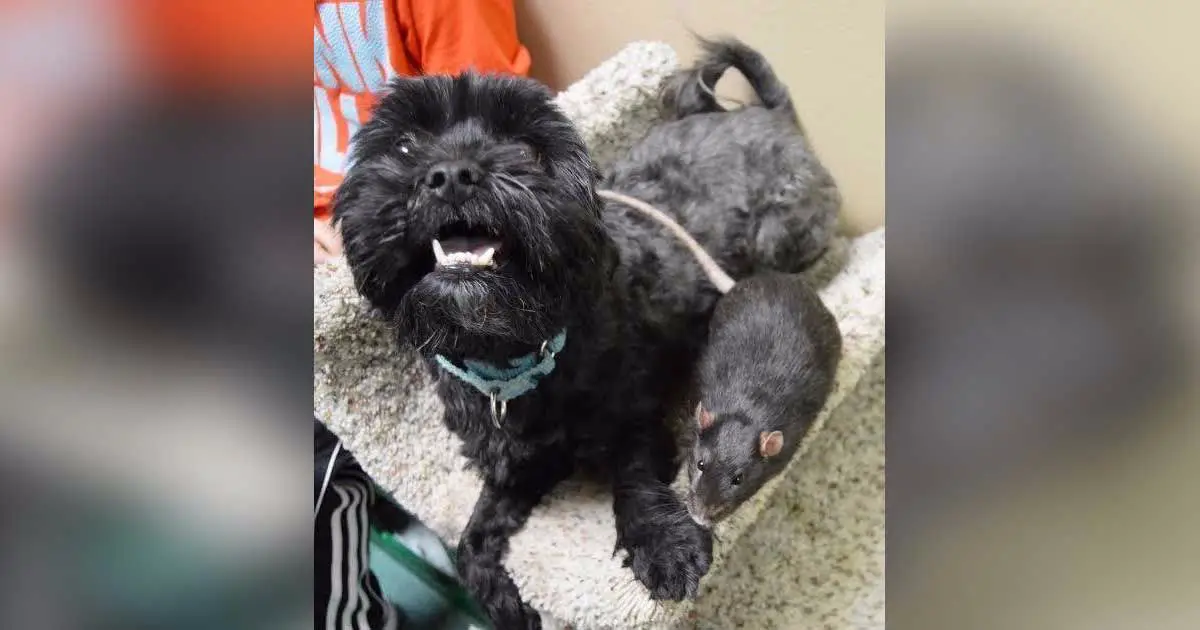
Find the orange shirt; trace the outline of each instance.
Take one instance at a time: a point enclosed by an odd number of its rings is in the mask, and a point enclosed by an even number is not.
[[[368,117],[378,94],[392,77],[399,75],[456,74],[472,68],[480,71],[527,75],[531,56],[518,39],[512,0],[316,0],[314,34],[314,214],[319,217],[328,216],[330,196],[341,180],[351,136]]]
[[[213,89],[239,91],[245,96],[288,85],[295,86],[308,74],[309,40],[303,35],[311,18],[312,0],[237,0],[233,2],[213,0],[119,0],[118,9],[129,20],[122,25],[127,29],[127,42],[141,67],[153,84],[174,89],[207,92]]]

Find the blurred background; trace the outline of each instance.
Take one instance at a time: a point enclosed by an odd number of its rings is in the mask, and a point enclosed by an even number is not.
[[[303,209],[310,201],[311,7],[272,2],[225,3],[196,1],[47,0],[6,3],[0,10],[0,73],[5,131],[0,140],[0,467],[5,474],[0,532],[0,628],[297,628],[311,624],[310,372],[311,290]]]
[[[1196,389],[1197,294],[1195,172],[1200,156],[1200,88],[1194,76],[1194,9],[1178,3],[1058,2],[969,3],[944,1],[893,0],[887,3],[887,199],[889,220],[888,545],[888,628],[1194,628],[1200,625],[1200,430]]]

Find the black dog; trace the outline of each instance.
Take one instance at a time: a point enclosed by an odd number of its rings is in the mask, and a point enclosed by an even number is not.
[[[354,142],[352,165],[333,203],[358,291],[398,325],[402,341],[417,347],[435,376],[448,427],[464,441],[463,453],[479,468],[485,484],[457,550],[460,574],[498,628],[539,627],[537,612],[524,603],[502,563],[511,536],[521,528],[534,506],[560,481],[577,470],[599,471],[612,479],[618,548],[628,551],[627,564],[655,598],[678,599],[693,595],[711,560],[711,535],[690,519],[680,499],[667,487],[678,469],[675,441],[665,418],[681,403],[718,293],[709,286],[693,257],[655,223],[624,210],[606,210],[595,191],[599,175],[576,129],[555,106],[547,88],[525,79],[469,75],[396,80]],[[724,264],[736,271],[762,259],[785,269],[802,267],[824,247],[787,250],[781,241],[806,243],[812,209],[725,207],[698,185],[665,205],[701,208],[737,228],[702,234]],[[704,157],[744,163],[744,142],[760,147],[797,130],[789,100],[785,110],[748,109],[778,118],[785,134],[760,120],[751,125],[757,141],[731,125],[720,126],[702,148],[682,137],[669,140],[692,164]],[[674,178],[703,179],[678,157],[655,168],[674,169]],[[643,192],[653,184],[645,181],[631,187]],[[712,115],[733,120],[742,113]]]

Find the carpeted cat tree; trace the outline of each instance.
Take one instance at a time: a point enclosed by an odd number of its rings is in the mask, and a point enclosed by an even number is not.
[[[400,351],[391,332],[355,293],[350,275],[342,263],[316,267],[314,281],[314,405],[317,417],[334,431],[370,475],[453,547],[468,520],[481,483],[474,473],[464,469],[456,438],[441,424],[441,407],[423,367],[413,354]],[[533,514],[524,530],[514,537],[506,564],[525,598],[542,613],[547,627],[602,628],[653,628],[691,625],[695,604],[655,602],[612,553],[616,534],[608,489],[573,480],[562,484]],[[856,387],[879,362],[884,346],[884,233],[882,229],[861,237],[836,241],[830,253],[810,272],[824,300],[838,320],[844,340],[844,353],[833,394],[806,441],[806,447],[780,476],[718,528],[713,565],[702,586],[720,578],[729,555],[764,551],[739,546],[740,537],[768,507],[781,484],[798,484],[800,479],[835,479],[811,468],[815,465],[838,468],[839,458],[855,456],[819,439],[827,423],[854,423],[855,392],[877,390]],[[657,118],[657,88],[678,63],[673,50],[662,43],[633,43],[558,96],[558,103],[577,125],[599,164],[606,165],[639,138]],[[830,533],[830,539],[858,535],[872,540],[843,540],[838,543],[872,556],[882,539],[883,504],[877,511],[856,511],[856,524]],[[847,579],[874,589],[882,585],[882,562],[856,562]],[[813,506],[839,500],[836,482],[813,498]],[[826,449],[835,456],[810,457],[815,448]],[[803,92],[794,95],[803,110]],[[829,573],[847,572],[834,565]],[[837,619],[838,611],[821,618]],[[839,623],[825,627],[852,627]]]

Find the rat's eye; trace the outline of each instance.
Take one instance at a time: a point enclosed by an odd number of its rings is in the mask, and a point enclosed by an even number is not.
[[[731,482],[734,486],[739,486],[742,482],[742,474],[737,474],[732,477]]]
[[[698,471],[704,471],[706,465],[704,461],[700,460],[696,462],[696,467]]]

